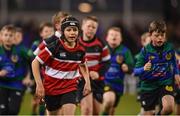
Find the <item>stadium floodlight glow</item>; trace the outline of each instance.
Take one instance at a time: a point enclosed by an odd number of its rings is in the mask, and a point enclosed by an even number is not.
[[[79,11],[85,13],[90,13],[92,10],[92,5],[88,3],[80,3],[78,7]]]

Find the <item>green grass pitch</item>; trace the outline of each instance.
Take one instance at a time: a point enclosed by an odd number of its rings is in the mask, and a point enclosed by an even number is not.
[[[118,115],[136,115],[138,114],[140,109],[140,105],[139,102],[136,101],[136,95],[134,95],[124,94],[121,99],[116,110],[115,114]],[[20,112],[19,114],[22,115],[30,115],[31,113],[31,99],[32,97],[30,93],[26,93],[24,97]],[[78,106],[76,113],[78,116],[80,113],[79,108]]]

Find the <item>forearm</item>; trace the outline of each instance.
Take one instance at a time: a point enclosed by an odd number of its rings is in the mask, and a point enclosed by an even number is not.
[[[43,86],[43,85],[40,74],[40,64],[38,60],[36,59],[35,58],[32,62],[32,70],[35,81],[38,87],[39,86]]]
[[[134,71],[134,75],[137,76],[141,75],[144,71],[144,67],[138,67],[140,68],[135,68]]]
[[[87,65],[85,64],[81,64],[80,66],[79,64],[80,70],[84,79],[86,83],[90,83],[89,75],[89,71]]]

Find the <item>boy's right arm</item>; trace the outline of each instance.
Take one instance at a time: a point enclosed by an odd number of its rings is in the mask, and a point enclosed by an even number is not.
[[[45,93],[44,87],[42,81],[40,74],[40,65],[39,61],[35,58],[32,62],[32,70],[33,74],[36,84],[36,96],[40,99],[42,99],[44,97]]]

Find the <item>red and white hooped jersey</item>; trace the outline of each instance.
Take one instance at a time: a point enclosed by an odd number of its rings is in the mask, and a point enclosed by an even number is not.
[[[44,50],[43,49],[40,53],[36,58],[40,63],[45,65],[46,66],[45,68],[44,79],[43,81],[45,89],[46,95],[56,95],[66,93],[77,89],[77,81],[78,77],[81,77],[79,70],[79,64],[84,63],[85,61],[85,50],[78,42],[75,48],[67,48],[64,44],[63,40],[59,40],[58,52],[52,58],[52,53],[51,53],[46,46]]]
[[[106,44],[105,45],[103,41],[96,37],[94,39],[89,41],[85,41],[81,38],[80,37],[80,42],[83,46],[85,48],[86,52],[85,56],[87,61],[86,60],[87,64],[87,65],[89,69],[89,71],[96,71],[98,72],[103,68],[101,64],[102,62],[106,62],[106,61],[110,60],[110,54],[108,48],[108,46]],[[101,79],[101,78],[102,77],[98,78]]]

